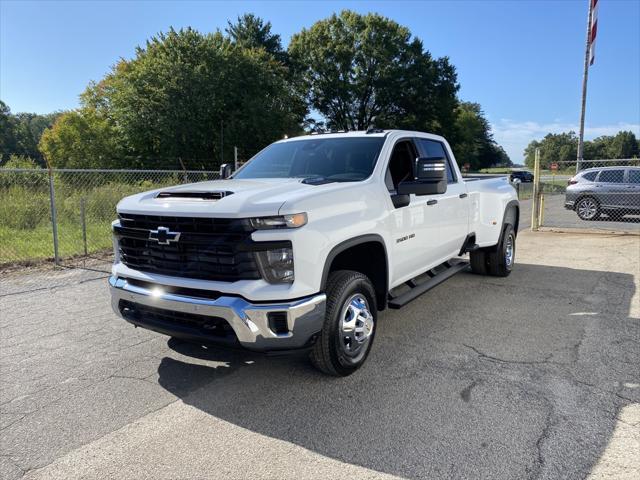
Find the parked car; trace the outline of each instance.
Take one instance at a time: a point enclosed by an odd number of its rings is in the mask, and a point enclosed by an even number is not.
[[[520,209],[515,190],[504,176],[463,178],[447,141],[441,136],[409,131],[373,131],[310,135],[279,141],[265,148],[227,179],[161,189],[127,197],[117,205],[118,220],[113,223],[115,258],[110,284],[114,311],[133,325],[194,342],[244,348],[264,352],[309,351],[313,364],[326,374],[345,376],[362,366],[373,344],[379,310],[401,307],[468,266],[477,274],[507,277],[513,268]],[[457,258],[469,252],[470,263]]]
[[[589,221],[598,219],[602,213],[609,217],[620,218],[625,215],[633,214],[640,215],[640,167],[611,166],[585,169],[569,180],[566,191],[565,208],[575,211],[580,219]]]
[[[510,174],[510,181],[513,183],[530,183],[534,181],[534,176],[531,172],[525,171],[515,171]]]

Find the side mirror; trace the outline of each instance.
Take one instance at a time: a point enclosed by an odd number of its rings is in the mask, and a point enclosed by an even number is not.
[[[446,159],[441,157],[421,157],[416,159],[415,166],[415,180],[409,181],[404,181],[399,184],[397,189],[399,194],[431,195],[445,193],[447,188]]]
[[[232,168],[230,164],[222,164],[220,167],[219,173],[220,179],[224,179],[228,178],[231,174],[232,172]]]
[[[441,157],[421,157],[416,159],[416,170],[415,175],[417,180],[433,180],[438,181],[446,179],[446,159]]]

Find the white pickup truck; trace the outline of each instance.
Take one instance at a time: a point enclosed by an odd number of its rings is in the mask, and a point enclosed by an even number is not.
[[[349,375],[363,364],[373,344],[379,310],[401,307],[466,267],[479,274],[508,276],[513,266],[519,217],[517,196],[507,177],[463,178],[448,143],[443,137],[419,132],[371,129],[367,131],[303,136],[279,141],[265,148],[232,175],[223,165],[220,180],[160,189],[127,197],[117,205],[118,220],[113,223],[115,260],[109,280],[114,311],[134,325],[193,342],[245,348],[266,353],[308,350],[313,363],[327,375]]]

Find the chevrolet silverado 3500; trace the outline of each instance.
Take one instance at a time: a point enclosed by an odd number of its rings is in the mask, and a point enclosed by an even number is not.
[[[308,349],[313,364],[328,375],[349,375],[363,364],[373,344],[379,311],[402,306],[468,266],[477,274],[508,276],[513,266],[519,217],[518,196],[506,177],[463,178],[447,141],[443,137],[419,132],[373,130],[303,136],[279,141],[263,149],[230,177],[226,168],[221,169],[223,179],[156,190],[127,197],[117,205],[118,219],[113,223],[115,260],[109,280],[114,311],[133,325],[197,343],[241,347],[260,352],[285,352]]]

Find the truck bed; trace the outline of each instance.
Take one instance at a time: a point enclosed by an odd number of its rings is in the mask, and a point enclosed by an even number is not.
[[[464,182],[468,182],[482,180],[500,178],[508,178],[509,174],[467,174],[469,175],[463,174],[463,180]]]

